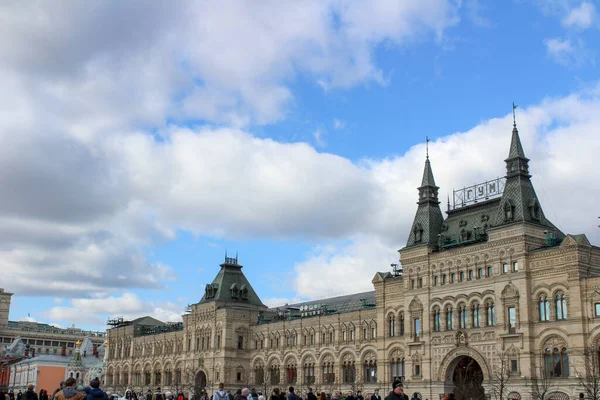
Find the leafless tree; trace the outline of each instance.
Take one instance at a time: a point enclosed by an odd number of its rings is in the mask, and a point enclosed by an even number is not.
[[[591,345],[583,348],[583,366],[580,371],[574,363],[572,366],[575,374],[581,386],[584,388],[585,398],[592,400],[600,400],[600,350],[597,346]]]
[[[511,373],[510,362],[506,354],[502,354],[499,358],[490,378],[489,383],[490,389],[490,393],[493,398],[497,400],[502,400],[506,399],[508,392],[507,384],[511,377]]]
[[[555,378],[549,374],[545,373],[543,365],[532,369],[532,380],[530,393],[532,400],[547,400],[549,394],[557,390],[556,382]]]

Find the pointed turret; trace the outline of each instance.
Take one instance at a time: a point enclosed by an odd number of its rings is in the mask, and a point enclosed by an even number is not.
[[[439,187],[436,186],[429,158],[427,154],[421,186],[418,188],[419,194],[418,208],[412,226],[407,243],[406,247],[426,244],[433,245],[437,245],[438,241],[438,236],[441,232],[441,228],[443,223],[443,217],[439,204],[438,193]]]
[[[559,233],[558,229],[549,221],[545,217],[534,189],[529,171],[529,160],[525,155],[521,142],[514,115],[515,106],[513,104],[513,126],[512,135],[508,158],[505,160],[506,164],[506,181],[500,204],[497,213],[495,226],[498,226],[515,222],[530,222],[546,226],[554,231]]]

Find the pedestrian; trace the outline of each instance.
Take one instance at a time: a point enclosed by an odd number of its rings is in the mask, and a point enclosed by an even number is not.
[[[404,394],[403,386],[401,381],[396,379],[393,383],[393,390],[386,396],[385,400],[408,400],[408,396]]]
[[[288,397],[287,395],[287,400],[302,400],[295,394],[295,390],[293,386],[290,386],[288,390],[289,390]]]
[[[16,396],[16,399],[18,400],[22,400],[23,395],[21,391],[22,390],[19,390]]]
[[[357,399],[355,400],[364,400],[364,398],[362,394],[362,391],[360,390],[358,390],[355,398]]]
[[[77,391],[76,385],[76,378],[70,377],[64,382],[63,389],[56,393],[53,400],[83,400],[88,396],[83,392]]]
[[[108,394],[101,390],[100,387],[100,382],[98,378],[94,378],[90,383],[91,388],[90,392],[87,396],[87,400],[108,400]]]
[[[38,396],[34,391],[34,386],[33,384],[29,384],[27,388],[27,391],[22,396],[23,400],[38,400]]]
[[[266,400],[266,398],[263,394],[262,391],[258,391],[258,400]]]
[[[371,400],[381,400],[381,396],[379,394],[379,389],[375,389],[375,390],[372,396],[371,395]]]
[[[164,400],[164,397],[161,391],[161,388],[159,387],[158,386],[155,392],[153,398],[152,396],[152,400]]]
[[[347,396],[346,399],[347,400],[356,400],[355,396],[354,396],[352,391],[349,391]]]
[[[227,394],[224,389],[224,383],[220,382],[218,386],[218,391],[214,392],[212,400],[228,400],[227,398]],[[183,396],[183,392],[180,392],[180,395]],[[178,400],[180,400],[178,395]]]
[[[49,396],[47,391],[46,389],[42,389],[42,393],[40,397],[40,400],[49,400]]]
[[[55,389],[52,396],[52,400],[54,400],[56,393],[64,389],[65,381],[61,381],[59,385],[59,388]]]
[[[152,400],[152,393],[150,389],[149,388],[145,397],[145,400]]]

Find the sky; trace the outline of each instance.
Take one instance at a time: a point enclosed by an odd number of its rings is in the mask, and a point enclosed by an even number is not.
[[[404,247],[414,215],[428,138],[432,168],[443,200],[456,189],[504,175],[512,127],[512,102],[517,103],[516,118],[538,196],[547,217],[565,233],[585,233],[594,244],[600,245],[598,198],[600,194],[600,78],[597,67],[600,38],[600,3],[588,0],[513,0],[492,2],[473,0],[276,1],[164,2],[56,2],[8,0],[0,3],[0,230],[0,287],[14,294],[9,318],[104,331],[108,318],[150,315],[165,321],[178,321],[187,305],[199,301],[227,255],[238,255],[244,272],[263,302],[269,306],[371,290],[373,276],[398,261],[397,249]]]

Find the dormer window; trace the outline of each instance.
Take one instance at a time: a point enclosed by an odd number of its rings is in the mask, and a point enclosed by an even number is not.
[[[238,299],[239,297],[239,290],[236,283],[233,283],[230,287],[231,297],[234,299]]]
[[[514,218],[514,206],[510,200],[507,200],[504,205],[505,222],[506,221],[512,221]]]
[[[207,284],[205,288],[205,298],[208,299],[214,298],[216,293],[216,288],[211,284]]]
[[[248,298],[248,290],[245,284],[244,284],[242,285],[241,285],[239,293],[241,299],[243,300],[247,300]]]
[[[536,199],[532,199],[530,203],[529,208],[530,214],[532,219],[536,221],[540,219],[540,207],[538,202]]]
[[[422,237],[423,229],[421,225],[422,224],[416,224],[413,230],[414,237],[414,241],[415,243],[419,243],[422,241]]]

